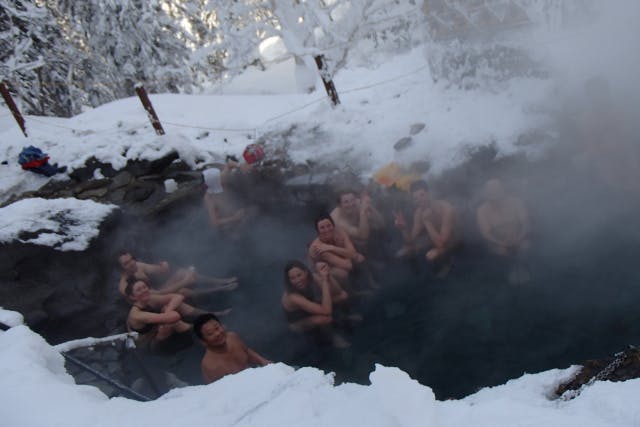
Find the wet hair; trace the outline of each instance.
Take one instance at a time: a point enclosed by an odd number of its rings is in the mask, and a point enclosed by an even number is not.
[[[136,282],[142,282],[144,283],[149,287],[150,287],[148,283],[141,279],[139,279],[133,276],[130,276],[126,278],[127,284],[124,290],[125,295],[129,297],[133,294],[133,288]]]
[[[284,283],[285,289],[287,293],[298,292],[292,285],[289,279],[288,272],[294,268],[298,268],[302,270],[307,273],[307,274],[310,279],[313,277],[312,273],[305,263],[301,261],[297,260],[291,260],[286,263],[284,270]]]
[[[203,339],[202,332],[201,330],[204,324],[211,320],[213,320],[220,323],[219,319],[215,314],[211,313],[205,313],[196,317],[193,323],[193,330],[195,335],[201,340]]]
[[[125,248],[124,248],[117,251],[116,259],[117,265],[121,268],[120,258],[124,255],[131,255],[131,256],[134,260],[136,259],[135,257],[131,251]]]
[[[410,192],[411,194],[419,190],[424,190],[425,192],[429,191],[427,183],[423,180],[418,180],[413,182],[412,182],[410,186]]]
[[[323,220],[328,219],[335,227],[335,223],[329,213],[325,212],[316,217],[315,222],[315,228],[317,232],[318,230],[318,223]]]

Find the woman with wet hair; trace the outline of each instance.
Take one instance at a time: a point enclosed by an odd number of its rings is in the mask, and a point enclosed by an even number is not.
[[[288,262],[284,269],[284,278],[285,290],[281,302],[291,330],[298,332],[319,331],[329,336],[333,345],[339,348],[344,348],[349,346],[348,342],[333,332],[331,325],[333,321],[333,303],[338,302],[345,302],[349,295],[343,290],[339,286],[331,276],[329,265],[323,262],[315,264],[318,273],[314,275],[302,261],[293,260]],[[317,290],[320,291],[319,302],[317,296]]]
[[[168,338],[177,333],[189,332],[192,326],[184,321],[183,317],[194,317],[203,312],[183,302],[185,297],[180,294],[153,294],[147,283],[132,277],[128,282],[124,292],[132,305],[127,320],[128,329],[139,333],[143,341],[149,343],[154,350],[160,343],[164,343]]]

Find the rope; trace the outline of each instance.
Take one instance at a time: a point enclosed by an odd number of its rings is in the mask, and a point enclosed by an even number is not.
[[[171,125],[177,127],[189,128],[207,130],[226,132],[254,132],[256,128],[220,128],[200,126],[183,124],[163,121],[161,119],[161,123]]]
[[[26,123],[27,122],[31,121],[47,126],[65,129],[70,130],[74,132],[81,132],[81,130],[62,125],[54,124],[45,122],[38,119],[36,119],[31,116],[27,117],[29,118],[25,118]]]
[[[342,94],[351,93],[379,86],[390,83],[394,81],[400,80],[411,75],[416,74],[421,71],[429,67],[430,65],[426,64],[410,72],[391,78],[375,83],[342,91],[339,92]]]

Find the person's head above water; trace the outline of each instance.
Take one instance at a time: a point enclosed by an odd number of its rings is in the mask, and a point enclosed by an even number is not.
[[[321,241],[330,240],[333,236],[335,225],[334,221],[328,213],[323,213],[316,217],[315,223],[315,227],[319,237]]]
[[[127,280],[127,285],[124,291],[125,295],[132,301],[140,301],[142,302],[149,298],[150,292],[150,288],[148,284],[144,281],[130,276]]]
[[[203,179],[209,194],[218,194],[223,192],[222,182],[221,175],[221,171],[216,168],[211,168],[203,171]]]
[[[126,251],[121,251],[118,257],[118,262],[123,271],[131,275],[137,273],[137,266],[136,259],[130,252]]]
[[[506,191],[503,184],[499,179],[494,178],[487,181],[484,186],[483,191],[484,197],[486,201],[495,202],[504,199],[506,195]]]
[[[423,207],[429,204],[429,190],[427,184],[424,180],[418,180],[413,182],[410,186],[410,191],[414,204],[417,206]]]
[[[312,274],[310,270],[303,262],[296,260],[292,260],[287,262],[284,268],[284,281],[286,292],[299,292],[304,290],[307,288],[309,280]]]
[[[346,213],[350,213],[357,209],[358,203],[357,204],[358,199],[357,194],[353,189],[343,189],[337,192],[337,196],[338,194],[337,200],[338,206]]]
[[[193,323],[193,330],[196,336],[205,344],[215,346],[224,344],[226,340],[226,331],[215,314],[211,313],[205,313],[198,316]]]

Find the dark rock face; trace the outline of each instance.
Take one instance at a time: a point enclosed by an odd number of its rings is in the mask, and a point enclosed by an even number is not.
[[[48,199],[72,197],[119,205],[124,211],[130,211],[137,215],[154,215],[158,213],[156,206],[160,204],[165,208],[189,198],[198,198],[202,192],[202,175],[198,172],[192,172],[187,164],[179,160],[177,153],[173,152],[155,161],[138,160],[134,161],[129,161],[126,167],[119,171],[115,171],[111,165],[99,162],[94,157],[87,160],[85,167],[77,169],[70,174],[71,180],[65,181],[51,181],[36,191],[26,193],[10,198],[3,206],[21,199],[31,197],[39,197]],[[179,191],[180,197],[166,194],[164,184],[166,179],[174,179],[179,185]],[[94,173],[98,168],[105,178],[93,179]]]
[[[569,399],[578,395],[582,387],[590,385],[595,381],[607,381],[618,382],[640,377],[640,349],[633,347],[614,355],[616,356],[604,359],[588,360],[571,380],[558,386],[555,392],[556,396]]]
[[[11,198],[6,204],[29,197],[55,198],[72,197],[117,205],[121,207],[102,223],[100,235],[94,239],[89,248],[82,252],[62,252],[50,247],[16,242],[0,244],[0,300],[3,307],[22,313],[30,327],[54,342],[77,338],[81,336],[102,336],[122,332],[122,326],[128,307],[116,290],[118,270],[114,256],[120,249],[137,247],[137,233],[147,233],[169,216],[199,205],[204,190],[201,172],[191,170],[174,152],[156,161],[131,161],[123,170],[115,171],[109,166],[90,158],[83,169],[75,171],[70,181],[51,181],[37,191]],[[289,191],[282,184],[286,173],[282,162],[265,163],[245,176],[240,176],[231,183],[253,203],[264,208],[285,198],[284,191]],[[178,185],[177,190],[167,194],[164,184],[166,179],[173,179]],[[31,230],[21,237],[33,237],[39,235],[39,230]],[[93,179],[94,171],[99,168],[105,178]]]
[[[111,249],[105,244],[119,223],[121,215],[117,210],[103,222],[102,230],[95,243],[79,257],[77,252],[62,252],[46,246],[40,246],[18,242],[0,245],[0,300],[5,308],[18,311],[24,315],[26,323],[39,332],[46,331],[51,322],[66,322],[75,318],[74,327],[82,330],[110,332],[103,320],[113,316],[113,304],[103,304],[108,300],[113,300],[112,292],[104,287],[105,278],[111,277],[113,269],[108,263],[91,261],[98,259],[110,259]]]

